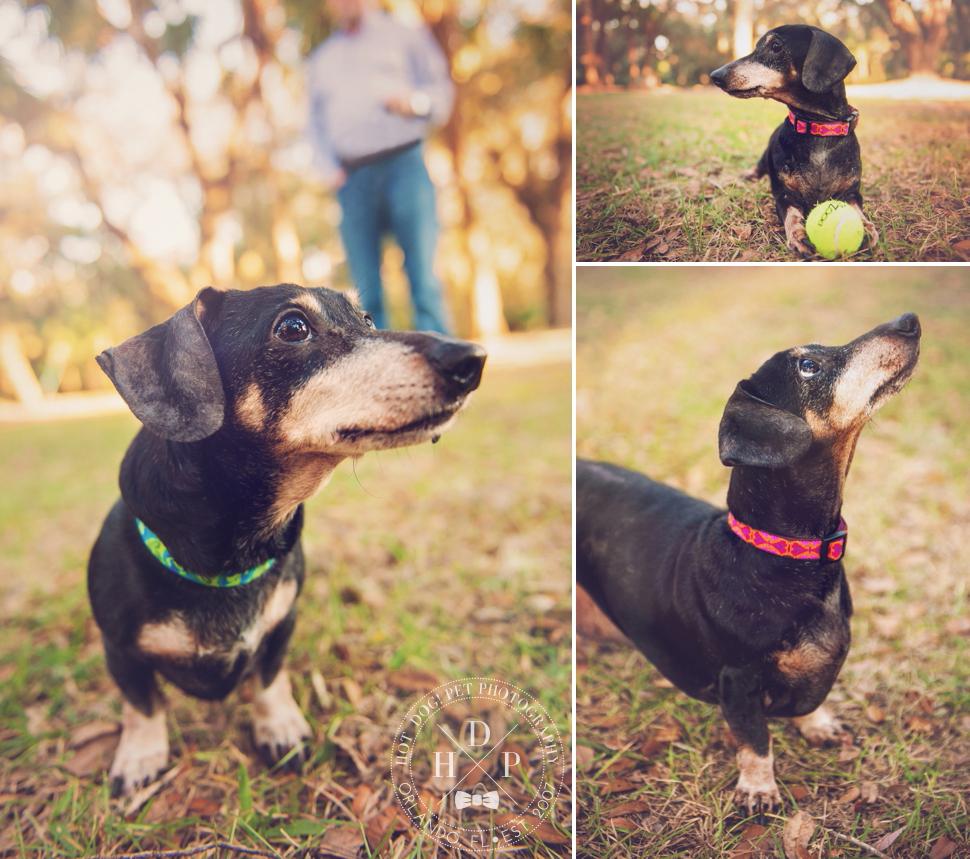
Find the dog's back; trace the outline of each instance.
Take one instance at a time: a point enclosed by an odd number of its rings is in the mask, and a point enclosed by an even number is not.
[[[683,642],[686,648],[698,640],[688,616],[695,606],[694,583],[678,577],[676,570],[704,566],[704,552],[717,521],[725,511],[639,473],[608,463],[577,460],[576,537],[576,559],[577,581],[613,621],[668,679],[692,695],[709,701],[709,671],[684,671],[685,661],[669,659],[670,642]],[[649,570],[650,580],[646,581],[643,572]]]

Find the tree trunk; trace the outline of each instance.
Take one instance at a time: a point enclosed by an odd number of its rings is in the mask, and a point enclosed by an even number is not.
[[[733,42],[734,58],[744,57],[751,53],[754,44],[753,35],[753,0],[735,0],[733,24]]]
[[[592,0],[586,0],[580,3],[577,13],[577,20],[579,32],[580,55],[579,59],[584,69],[584,76],[586,85],[596,87],[602,84],[603,80],[602,68],[603,60],[597,49],[597,39],[593,29],[594,19],[593,5]]]
[[[939,56],[947,35],[947,22],[952,6],[952,0],[925,0],[919,12],[919,17],[906,0],[879,0],[896,29],[906,55],[910,75],[936,75],[939,64]]]
[[[17,400],[22,403],[35,403],[43,399],[44,393],[35,373],[24,353],[18,335],[12,327],[4,327],[0,332],[0,370],[7,380]]]
[[[456,87],[454,110],[448,122],[441,130],[441,138],[451,155],[454,177],[461,203],[461,221],[458,229],[462,237],[461,252],[467,261],[471,274],[457,295],[451,291],[452,304],[457,297],[463,298],[463,306],[451,308],[460,333],[479,338],[498,335],[507,332],[503,303],[497,277],[490,261],[492,254],[483,241],[474,241],[473,214],[469,203],[470,195],[461,171],[463,130],[461,126],[463,87]],[[455,45],[460,43],[461,27],[457,18],[457,11],[449,6],[435,20],[426,16],[426,22],[444,52],[450,69]]]

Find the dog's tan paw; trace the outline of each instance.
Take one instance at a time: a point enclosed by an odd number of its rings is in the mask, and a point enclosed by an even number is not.
[[[793,717],[792,721],[801,734],[810,744],[818,746],[829,744],[843,744],[847,739],[851,740],[851,736],[828,708],[823,705],[805,716]]]
[[[766,755],[758,755],[748,746],[740,746],[737,753],[737,761],[740,773],[734,796],[734,803],[739,810],[748,816],[761,815],[779,809],[783,801],[773,772],[773,757],[770,752]]]
[[[738,810],[746,817],[753,817],[771,813],[779,809],[782,803],[781,794],[773,779],[770,785],[743,785],[740,778],[734,794],[734,803]]]
[[[787,247],[795,254],[804,258],[815,256],[815,248],[809,239],[805,228],[804,215],[801,211],[793,206],[789,206],[785,216],[784,223]]]
[[[269,765],[275,765],[295,751],[285,765],[290,769],[298,772],[309,756],[306,742],[311,735],[310,727],[292,696],[288,674],[281,670],[268,687],[258,689],[255,697],[253,725],[254,744]]]
[[[126,794],[153,781],[165,768],[168,762],[169,750],[165,711],[159,708],[151,717],[142,714],[126,702],[123,706],[123,722],[121,739],[109,772],[112,785],[112,795],[116,797]]]
[[[862,223],[868,239],[870,248],[874,248],[879,241],[880,236],[877,228],[864,214],[860,205],[856,203],[851,203],[850,205],[858,215]]]

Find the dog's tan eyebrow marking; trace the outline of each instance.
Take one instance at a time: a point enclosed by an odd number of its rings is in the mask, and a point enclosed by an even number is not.
[[[311,293],[303,293],[293,299],[293,304],[298,305],[313,315],[317,315],[323,312],[323,308],[321,302]]]

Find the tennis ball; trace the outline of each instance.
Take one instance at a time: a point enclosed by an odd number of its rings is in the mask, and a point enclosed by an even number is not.
[[[810,240],[819,254],[830,259],[854,252],[861,246],[865,233],[861,219],[854,209],[846,202],[835,200],[828,200],[817,205],[812,209],[805,221],[806,231]]]

